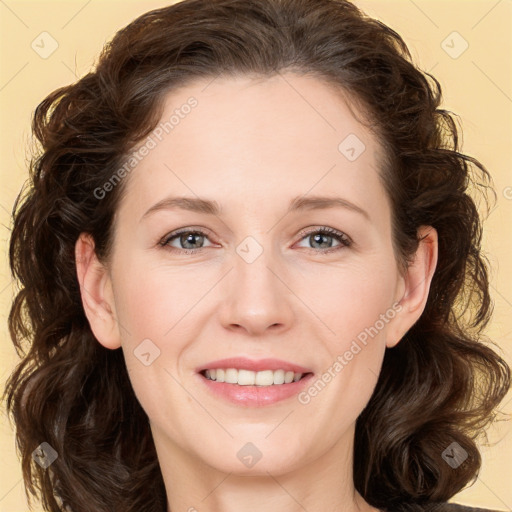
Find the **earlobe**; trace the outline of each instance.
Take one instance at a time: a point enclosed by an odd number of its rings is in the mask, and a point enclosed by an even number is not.
[[[83,307],[93,333],[100,344],[110,349],[118,349],[121,345],[120,334],[116,317],[114,300],[110,276],[107,269],[97,258],[94,241],[91,235],[86,233],[81,233],[75,245],[75,257],[77,274]]]
[[[401,308],[399,313],[394,320],[385,345],[389,348],[394,347],[420,317],[424,310],[429,295],[430,287],[437,263],[438,251],[438,241],[437,232],[432,226],[421,226],[418,231],[419,244],[413,260],[408,267],[404,275],[401,295],[397,301]]]

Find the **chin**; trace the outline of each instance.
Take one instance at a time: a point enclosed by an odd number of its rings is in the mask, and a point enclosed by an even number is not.
[[[261,440],[247,441],[230,440],[230,446],[223,446],[220,451],[198,454],[208,465],[222,472],[243,476],[263,476],[268,477],[268,473],[275,475],[284,474],[298,469],[305,465],[305,460],[296,446],[292,443],[285,443],[280,440],[272,442],[262,436]],[[243,439],[250,439],[250,436]]]

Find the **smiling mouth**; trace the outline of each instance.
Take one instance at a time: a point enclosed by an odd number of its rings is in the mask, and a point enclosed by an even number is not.
[[[202,376],[209,380],[222,383],[234,384],[241,386],[255,386],[260,387],[279,386],[293,383],[298,381],[313,373],[312,372],[298,373],[291,371],[286,371],[281,369],[275,370],[270,370],[254,371],[242,369],[230,368],[218,368],[214,369],[207,369],[200,372]]]

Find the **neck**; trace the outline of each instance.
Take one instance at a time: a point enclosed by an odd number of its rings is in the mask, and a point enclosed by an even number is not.
[[[290,512],[379,512],[366,503],[354,487],[353,478],[353,428],[346,432],[345,437],[341,439],[325,453],[313,460],[302,460],[284,471],[282,467],[275,470],[256,464],[249,473],[239,474],[234,471],[221,471],[205,463],[199,456],[183,450],[153,426],[153,435],[167,494],[168,512],[184,511],[191,512],[240,512],[259,512],[263,509],[271,511]]]

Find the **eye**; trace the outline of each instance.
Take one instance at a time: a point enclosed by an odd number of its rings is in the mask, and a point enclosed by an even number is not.
[[[192,230],[187,228],[179,231],[172,232],[159,242],[159,245],[166,247],[173,251],[177,251],[181,253],[188,254],[197,253],[203,249],[202,243],[209,238],[207,233],[199,229]],[[170,243],[175,240],[179,247],[175,247]]]
[[[178,252],[184,254],[197,254],[205,248],[204,244],[205,240],[209,240],[208,233],[200,229],[195,229],[185,228],[171,233],[165,236],[159,243],[160,246],[165,247],[174,252]],[[301,240],[308,239],[313,246],[314,252],[324,254],[339,250],[345,247],[349,247],[352,243],[351,239],[343,233],[332,228],[327,227],[323,227],[307,232],[301,232]],[[338,241],[338,245],[333,247],[332,244],[333,240]],[[328,249],[326,250],[315,250],[315,245],[320,249]],[[174,244],[178,244],[177,248]]]
[[[306,239],[312,244],[313,248],[327,249],[322,251],[315,251],[313,252],[329,253],[343,249],[345,247],[349,247],[352,243],[351,239],[348,236],[341,232],[332,228],[327,227],[323,227],[306,233],[302,232],[302,240]],[[339,241],[339,245],[333,247],[332,244],[333,240]]]

